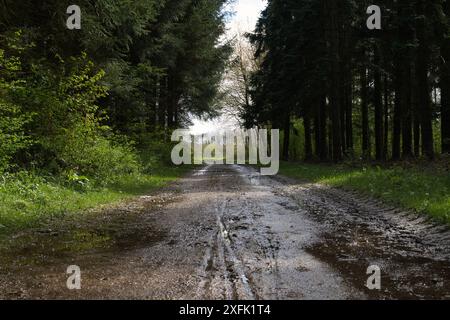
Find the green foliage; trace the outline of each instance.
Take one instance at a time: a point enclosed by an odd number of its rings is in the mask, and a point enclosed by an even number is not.
[[[141,191],[143,187],[163,185],[167,176],[158,172],[161,166],[170,162],[170,147],[168,131],[172,126],[188,124],[190,114],[210,115],[215,113],[216,94],[230,47],[219,42],[225,28],[223,12],[224,0],[127,0],[123,1],[105,0],[92,1],[81,0],[77,3],[82,9],[82,30],[70,31],[65,27],[67,2],[56,0],[50,0],[38,5],[32,0],[13,1],[6,0],[0,3],[0,173],[4,173],[0,196],[0,224],[14,225],[15,220],[25,222],[46,214],[54,214],[82,209],[123,197],[118,190]],[[169,167],[166,173],[177,175]]]
[[[108,184],[118,176],[129,174],[131,175],[139,172],[141,168],[137,154],[132,145],[122,142],[121,144],[117,139],[112,136],[107,138],[93,129],[81,125],[66,131],[64,134],[58,135],[55,139],[51,141],[51,147],[53,148],[57,158],[61,160],[64,165],[64,169],[69,172],[69,175],[73,175],[73,172],[84,176],[91,177],[103,184]]]
[[[26,148],[31,138],[25,134],[25,126],[33,132],[33,140],[40,151],[34,155],[34,159],[43,157],[39,154],[52,154],[51,159],[43,158],[39,166],[50,167],[44,160],[50,160],[53,172],[67,172],[70,182],[79,187],[86,188],[88,179],[80,179],[78,175],[91,177],[105,185],[119,175],[136,174],[140,169],[137,153],[130,143],[120,141],[119,137],[114,135],[108,127],[100,124],[104,117],[95,102],[107,95],[107,88],[100,84],[105,72],[95,71],[93,62],[88,60],[86,54],[76,57],[70,57],[67,62],[61,60],[59,64],[60,72],[55,74],[43,65],[33,65],[28,76],[20,80],[14,80],[22,69],[19,56],[6,58],[3,49],[0,53],[0,62],[3,67],[1,75],[0,88],[6,98],[0,101],[0,140],[1,144],[0,159],[0,168],[5,167],[7,162],[19,150]],[[12,100],[23,107],[12,104]],[[26,109],[29,113],[23,113],[21,109]],[[23,54],[22,50],[18,50],[18,54]],[[32,120],[29,114],[35,115]]]
[[[168,166],[172,165],[171,152],[176,143],[167,143],[167,133],[163,130],[157,130],[157,131],[149,133],[144,134],[139,137],[139,141],[142,143],[139,145],[140,155],[141,160],[144,166],[144,172],[148,173],[152,173],[154,167],[157,168],[161,166]]]
[[[24,126],[31,120],[31,114],[22,112],[22,108],[14,103],[14,96],[18,93],[24,91],[26,82],[18,79],[18,75],[21,70],[21,63],[17,57],[7,57],[4,50],[0,49],[0,173],[8,167],[10,161],[17,151],[25,148],[31,144],[31,140],[27,138],[24,132]]]
[[[44,65],[35,64],[31,66],[26,95],[17,97],[17,101],[25,106],[28,110],[36,114],[30,128],[44,144],[46,139],[50,139],[64,130],[78,125],[82,123],[89,127],[102,120],[97,101],[107,95],[107,88],[99,83],[105,74],[102,70],[98,71],[94,70],[94,63],[87,58],[86,53],[78,57],[70,57],[68,61],[60,60],[58,64],[58,71],[49,69]]]
[[[19,107],[12,105],[0,100],[0,173],[8,167],[13,156],[20,150],[25,148],[31,144],[31,142],[25,135],[23,131],[23,127],[30,120],[28,115],[21,114]]]
[[[108,187],[99,187],[97,181],[79,175],[73,172],[66,177],[43,176],[39,174],[23,171],[13,174],[5,173],[0,176],[0,236],[22,228],[30,227],[43,222],[48,218],[71,214],[80,214],[81,211],[121,201],[130,197],[147,193],[155,188],[159,188],[176,179],[186,172],[187,168],[171,167],[154,167],[151,175],[138,174],[121,176],[110,182]]]
[[[69,184],[77,190],[85,190],[89,188],[90,184],[90,180],[88,177],[84,176],[79,176],[79,174],[72,170],[67,173],[67,180]]]

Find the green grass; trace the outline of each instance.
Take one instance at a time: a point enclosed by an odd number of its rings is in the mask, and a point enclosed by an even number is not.
[[[39,176],[24,172],[18,174],[0,176],[0,234],[5,234],[22,229],[34,226],[42,220],[67,214],[74,214],[104,205],[119,202],[131,197],[144,194],[150,191],[163,186],[185,174],[190,169],[187,165],[182,167],[160,167],[152,170],[152,174],[138,174],[118,177],[109,185],[101,187],[86,187],[79,185],[71,185],[56,178]]]
[[[369,166],[354,168],[343,165],[336,166],[332,165],[321,165],[298,163],[281,163],[280,174],[312,182],[324,184],[336,187],[343,187],[362,192],[383,200],[389,203],[428,214],[441,221],[450,224],[450,175],[445,168],[440,168],[417,165],[411,165],[404,167],[394,165],[387,167]]]

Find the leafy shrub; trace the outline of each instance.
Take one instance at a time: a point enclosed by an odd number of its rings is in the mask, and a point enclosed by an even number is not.
[[[136,174],[141,170],[139,160],[136,152],[131,144],[117,141],[118,139],[111,134],[108,138],[97,129],[86,127],[80,125],[69,130],[65,130],[64,134],[59,135],[49,141],[50,145],[55,151],[58,157],[64,165],[68,177],[78,177],[78,179],[68,179],[78,184],[87,182],[80,180],[80,176],[91,177],[103,184],[107,184],[112,181],[118,176],[132,174]]]
[[[106,116],[96,102],[108,95],[107,89],[101,82],[105,74],[103,70],[98,70],[85,54],[64,60],[57,54],[51,66],[40,62],[24,60],[24,70],[22,70],[21,57],[26,57],[26,46],[19,31],[15,36],[7,40],[7,51],[0,50],[0,173],[5,169],[13,156],[18,168],[29,168],[61,176],[65,185],[79,191],[85,191],[95,184],[105,185],[116,181],[118,177],[126,175],[137,175],[142,171],[141,160],[133,145],[123,137],[113,134],[111,128],[101,125]],[[170,152],[160,152],[169,146],[161,143],[158,135],[149,139],[151,160],[147,162],[148,168],[160,163],[162,155],[170,156]],[[33,139],[29,136],[24,132],[32,132]]]
[[[90,180],[88,177],[84,176],[80,176],[74,171],[72,170],[71,169],[67,175],[67,179],[69,186],[70,186],[79,191],[85,191],[89,189],[90,185]]]
[[[13,174],[7,173],[2,174],[0,182],[0,194],[16,194],[17,196],[25,201],[39,202],[43,202],[44,196],[40,187],[47,183],[44,177],[35,175],[29,172],[25,171],[21,171]],[[22,202],[17,202],[16,205],[18,207],[23,206],[27,206]],[[2,199],[0,196],[0,200]]]
[[[141,141],[141,143],[138,149],[142,150],[140,154],[141,158],[144,168],[144,172],[148,173],[152,173],[153,168],[162,166],[168,166],[172,165],[171,154],[172,149],[176,143],[171,142],[167,142],[166,133],[162,130],[156,132],[143,134],[136,140]]]
[[[2,172],[7,168],[10,163],[10,161],[16,152],[27,147],[31,144],[31,140],[24,135],[23,127],[29,120],[29,115],[21,115],[18,106],[10,105],[1,100],[0,101],[0,172]]]
[[[15,57],[6,57],[4,50],[0,49],[0,172],[3,172],[8,166],[11,159],[16,152],[30,145],[31,141],[24,133],[24,125],[30,121],[31,117],[31,113],[23,113],[20,107],[13,103],[15,95],[24,91],[24,81],[17,80],[17,74],[21,69],[21,65],[19,59]]]

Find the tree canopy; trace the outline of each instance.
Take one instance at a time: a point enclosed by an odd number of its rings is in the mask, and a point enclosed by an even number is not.
[[[382,160],[425,156],[432,159],[438,151],[450,153],[449,116],[450,108],[448,99],[449,83],[448,53],[450,29],[449,18],[449,1],[438,0],[428,1],[418,0],[406,1],[379,0],[377,5],[381,7],[382,30],[370,30],[366,25],[369,1],[335,0],[269,0],[267,9],[262,13],[255,31],[249,37],[255,48],[256,58],[263,59],[261,68],[253,74],[252,103],[244,114],[248,126],[268,124],[284,128],[284,158],[289,160],[289,138],[299,120],[304,132],[304,157],[338,161],[357,156]]]
[[[86,136],[105,138],[109,140],[132,141],[145,145],[151,134],[188,124],[190,115],[207,116],[216,114],[216,99],[223,71],[231,50],[229,44],[223,41],[222,36],[225,31],[225,0],[101,0],[97,1],[81,0],[76,3],[81,9],[81,30],[69,30],[66,26],[68,1],[51,0],[38,4],[30,0],[19,1],[5,0],[0,2],[0,140],[0,161],[4,167],[8,163],[24,165],[34,163],[40,166],[56,159],[59,167],[71,166],[75,168],[81,164],[68,164],[65,141],[72,141],[70,137],[78,136],[86,145]]]

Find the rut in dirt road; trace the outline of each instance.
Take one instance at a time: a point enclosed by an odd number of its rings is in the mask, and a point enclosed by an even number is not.
[[[450,233],[448,228],[355,194],[318,185],[310,185],[282,177],[263,177],[253,168],[242,166],[208,166],[195,172],[162,191],[139,199],[123,207],[104,212],[94,221],[88,221],[91,232],[108,236],[112,240],[108,247],[98,247],[87,251],[55,250],[56,243],[61,239],[50,240],[38,251],[30,248],[12,254],[0,268],[0,298],[132,298],[155,299],[343,299],[450,298]],[[83,290],[69,292],[65,287],[65,267],[71,264],[81,265]],[[378,265],[382,271],[382,287],[380,291],[365,288],[368,276],[365,271],[372,265]],[[111,234],[100,222],[109,217],[114,220],[118,216],[123,217],[115,226],[120,229]]]

